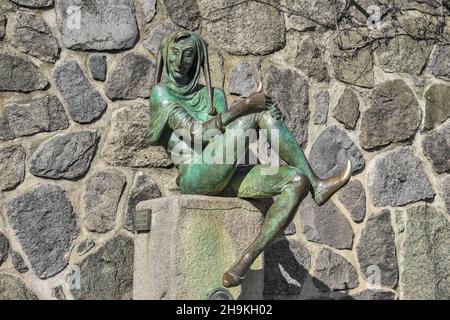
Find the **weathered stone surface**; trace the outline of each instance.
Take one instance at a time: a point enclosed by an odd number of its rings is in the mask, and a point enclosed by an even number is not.
[[[98,51],[121,50],[132,48],[138,40],[139,34],[135,16],[133,1],[129,0],[112,1],[106,0],[68,0],[57,2],[57,12],[59,29],[62,35],[63,41],[66,48],[78,50],[94,50]]]
[[[24,260],[21,254],[17,252],[13,251],[11,254],[12,262],[15,269],[20,273],[26,273],[29,269]]]
[[[46,184],[38,184],[25,192],[14,197],[7,201],[6,206],[6,212],[9,222],[27,257],[35,274],[41,279],[47,279],[61,272],[67,266],[69,259],[69,255],[79,231],[78,224],[70,201],[64,189],[58,186]]]
[[[32,135],[42,132],[50,132],[65,129],[69,127],[69,120],[59,99],[55,96],[44,96],[46,97],[34,100],[7,104],[3,109],[0,116],[0,140],[12,140],[20,137]]]
[[[283,69],[276,66],[270,65],[265,76],[265,92],[277,102],[280,109],[286,117],[285,122],[294,135],[298,142],[305,148],[308,140],[308,128],[310,113],[308,106],[309,104],[309,89],[308,80],[301,75],[288,69]]]
[[[30,92],[44,89],[48,85],[48,81],[42,72],[33,64],[31,62],[20,57],[6,54],[0,54],[0,91],[9,91]]]
[[[438,46],[437,48],[430,58],[430,62],[429,66],[432,73],[435,77],[450,78],[450,50],[448,46]]]
[[[0,232],[0,267],[6,259],[7,259],[9,247],[9,243],[8,240],[4,234]]]
[[[400,147],[388,152],[377,156],[370,162],[367,176],[369,192],[372,198],[373,204],[380,207],[389,206],[400,206],[419,201],[432,199],[435,193],[421,161],[418,157],[414,155],[411,149],[407,147]]]
[[[20,5],[33,8],[40,8],[49,7],[53,5],[53,0],[10,0],[13,2]]]
[[[318,288],[323,291],[335,291],[351,289],[358,287],[359,283],[358,274],[355,268],[347,259],[327,248],[323,248],[318,253],[316,257],[313,281]]]
[[[414,300],[446,300],[450,299],[450,224],[447,216],[429,205],[423,204],[406,210],[406,225],[403,239],[400,244],[399,251],[400,281],[399,286],[401,299]]]
[[[328,91],[319,91],[319,92],[315,94],[314,99],[315,97],[314,123],[315,124],[322,125],[326,124],[328,116],[329,107],[329,103],[330,97]]]
[[[317,0],[313,2],[306,0],[286,0],[286,5],[290,10],[291,14],[289,14],[288,25],[290,29],[294,29],[300,31],[304,31],[314,29],[319,31],[323,31],[336,25],[336,14],[338,15],[342,14],[345,8],[345,1],[341,0],[336,1],[330,0]]]
[[[354,233],[349,222],[334,204],[332,201],[329,201],[321,207],[317,206],[310,196],[301,203],[299,210],[300,218],[304,234],[307,240],[317,243],[325,244],[338,249],[351,249],[353,241]]]
[[[7,20],[6,16],[2,13],[0,13],[0,41],[3,40],[4,37],[6,33],[6,28]]]
[[[333,117],[341,123],[344,124],[347,129],[354,130],[356,127],[357,122],[360,116],[359,102],[358,97],[350,88],[346,88],[344,92],[340,98],[336,106],[333,110]]]
[[[432,164],[435,171],[440,174],[446,172],[450,172],[450,124],[446,124],[444,127],[440,128],[434,132],[425,136],[422,142],[422,147],[427,158],[429,158]]]
[[[170,166],[172,162],[162,147],[154,147],[150,146],[147,140],[149,117],[149,107],[142,105],[136,105],[122,108],[116,111],[112,117],[111,128],[102,153],[103,158],[111,165],[120,166],[143,167],[166,167]]]
[[[147,37],[144,39],[143,44],[145,48],[146,48],[155,55],[156,55],[159,48],[162,40],[173,32],[177,30],[177,28],[174,24],[169,22],[169,23],[158,24],[158,25],[153,28],[152,29]]]
[[[91,250],[95,245],[95,243],[94,241],[90,239],[86,239],[78,246],[77,251],[80,256],[84,255],[85,254]]]
[[[31,13],[18,11],[15,16],[13,21],[12,44],[20,51],[31,55],[41,60],[54,63],[59,57],[60,48],[56,39],[53,35],[49,27],[43,19]]]
[[[93,86],[75,60],[68,60],[61,65],[55,68],[53,74],[57,86],[65,100],[70,115],[73,120],[80,123],[89,123],[98,118],[105,111],[107,104],[98,91]]]
[[[362,148],[369,149],[385,146],[391,143],[400,142],[411,138],[416,132],[421,122],[421,110],[412,90],[407,85],[403,80],[398,79],[396,80],[388,81],[376,87],[371,95],[372,105],[362,114],[361,126],[359,136]]]
[[[312,78],[318,82],[329,82],[330,78],[328,71],[327,65],[323,60],[321,50],[316,43],[313,38],[307,37],[306,39],[302,40],[297,49],[296,54],[294,61],[294,66],[306,74],[310,78]]]
[[[97,131],[81,131],[58,135],[44,142],[34,153],[29,161],[30,171],[35,176],[54,179],[76,179],[83,176],[88,170],[95,153],[100,137]]]
[[[426,106],[425,109],[425,120],[424,129],[432,129],[438,125],[450,118],[450,86],[445,85],[441,84],[433,84],[425,93]]]
[[[424,41],[419,41],[409,36],[397,36],[385,43],[383,43],[375,50],[379,63],[384,70],[388,72],[393,72],[406,73],[420,75],[422,72],[427,62],[433,48],[433,46],[430,42]]]
[[[118,235],[108,242],[102,247],[94,253],[88,256],[78,264],[81,271],[81,289],[72,289],[71,292],[75,299],[84,300],[129,300],[132,298],[133,282],[133,272],[134,250],[133,240],[123,235]]]
[[[135,99],[139,97],[144,98],[149,98],[154,79],[155,63],[144,56],[143,55],[131,53],[123,57],[111,72],[106,83],[106,93],[108,97],[114,100],[119,99]]]
[[[117,208],[122,194],[126,184],[126,179],[121,173],[101,171],[91,175],[86,182],[83,199],[84,216],[86,228],[91,231],[104,233],[113,229],[115,225]]]
[[[143,11],[144,17],[145,22],[149,23],[152,20],[156,13],[156,0],[139,0],[141,7]]]
[[[450,175],[449,175],[443,179],[442,187],[443,191],[443,195],[444,201],[446,205],[447,209],[447,213],[450,214]]]
[[[14,275],[6,273],[0,273],[0,300],[38,300],[37,296],[33,293],[29,287],[18,277]]]
[[[66,297],[63,288],[62,284],[52,288],[51,291],[52,298],[55,300],[66,300]]]
[[[305,280],[311,266],[311,256],[308,250],[300,241],[294,240],[281,240],[273,243],[265,250],[264,291],[265,294],[300,294],[303,288]]]
[[[136,208],[137,204],[143,201],[157,198],[161,197],[161,193],[157,184],[153,181],[151,177],[142,172],[136,174],[129,196],[128,201],[125,212],[124,228],[129,231],[134,232],[134,221],[136,212]]]
[[[367,279],[373,275],[373,268],[379,269],[380,285],[393,288],[397,284],[398,276],[398,268],[395,247],[395,239],[394,232],[392,228],[390,214],[389,210],[384,210],[378,213],[373,214],[369,217],[363,230],[362,230],[360,239],[356,247],[356,250],[362,274]]]
[[[374,84],[373,56],[370,48],[363,47],[355,51],[354,47],[360,47],[360,44],[363,40],[361,34],[356,31],[350,31],[347,33],[340,34],[335,40],[337,43],[332,53],[332,62],[336,78],[342,82],[366,88],[373,88]]]
[[[244,62],[239,65],[231,71],[229,82],[229,93],[240,96],[247,97],[251,94],[257,91],[257,84],[255,76],[251,66],[249,62]]]
[[[0,191],[8,191],[13,189],[17,187],[24,180],[25,172],[25,152],[21,146],[8,146],[0,149]]]
[[[106,79],[107,69],[107,63],[106,56],[102,55],[93,55],[89,57],[89,67],[91,74],[94,79],[99,81],[103,81]]]
[[[366,213],[366,196],[364,188],[362,184],[359,180],[351,180],[347,185],[338,192],[338,199],[344,206],[350,214],[354,222],[359,223],[363,221]]]
[[[239,55],[246,55],[250,54],[261,55],[269,54],[279,50],[284,47],[286,39],[283,13],[274,6],[259,2],[254,1],[242,3],[241,1],[233,0],[223,0],[217,1],[199,0],[198,4],[203,21],[203,31],[207,39],[218,47],[232,54]]]
[[[335,126],[333,126],[325,129],[316,139],[311,149],[309,156],[309,160],[314,170],[320,177],[325,178],[329,177],[338,173],[345,169],[348,159],[352,162],[352,172],[358,172],[364,167],[365,161],[361,152],[358,148],[344,131]]]
[[[347,297],[341,300],[395,300],[396,298],[396,294],[392,292],[388,291],[378,290],[372,289],[368,289],[354,295]]]
[[[199,26],[199,20],[200,16],[199,11],[197,4],[195,0],[163,0],[163,3],[168,14],[172,21],[181,27],[186,29],[193,30],[197,29]]]

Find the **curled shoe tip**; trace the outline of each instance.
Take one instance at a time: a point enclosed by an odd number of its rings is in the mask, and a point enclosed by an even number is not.
[[[222,279],[222,284],[227,288],[239,286],[245,279],[245,277],[240,277],[235,275],[228,271],[224,273]]]

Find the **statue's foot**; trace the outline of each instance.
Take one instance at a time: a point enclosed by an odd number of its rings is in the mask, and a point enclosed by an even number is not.
[[[239,276],[235,274],[231,271],[230,270],[226,272],[225,272],[223,276],[222,281],[223,285],[227,288],[234,287],[241,285],[244,281],[246,277],[247,276]]]
[[[322,180],[315,186],[314,191],[314,200],[319,206],[325,203],[329,198],[346,184],[349,180],[351,176],[352,172],[352,167],[351,162],[352,161],[348,160],[346,169],[339,174],[334,176],[327,179]]]

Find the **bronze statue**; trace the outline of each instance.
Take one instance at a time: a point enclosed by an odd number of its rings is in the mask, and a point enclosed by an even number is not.
[[[163,145],[169,154],[182,151],[176,164],[178,171],[177,184],[183,194],[213,195],[221,195],[226,189],[239,198],[250,199],[270,198],[278,196],[266,215],[261,231],[239,259],[224,273],[222,281],[225,287],[238,286],[243,282],[251,265],[268,244],[283,232],[295,216],[298,206],[311,189],[316,204],[322,205],[338,190],[347,183],[351,175],[351,164],[349,160],[343,172],[327,179],[321,179],[315,174],[308,162],[301,147],[283,121],[282,114],[273,100],[261,92],[257,92],[242,100],[229,110],[223,89],[211,87],[207,43],[195,33],[187,31],[176,31],[164,39],[158,52],[155,84],[152,89],[150,101],[150,125],[149,140],[152,145]],[[246,171],[237,170],[245,155],[236,150],[233,129],[267,129],[267,142],[272,143],[271,130],[277,130],[279,142],[276,151],[288,165],[278,169],[275,174],[268,175],[264,173],[265,165],[256,165]],[[202,162],[194,161],[195,156],[199,156],[189,143],[181,140],[178,131],[183,131],[193,140],[198,137],[202,141],[201,152]],[[227,161],[218,161],[213,150],[222,150],[224,155],[228,155]],[[206,85],[199,84],[201,70],[204,74]],[[214,132],[206,137],[204,132]]]

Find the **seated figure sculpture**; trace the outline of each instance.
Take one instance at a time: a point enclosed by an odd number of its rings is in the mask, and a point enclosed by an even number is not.
[[[341,173],[326,179],[321,179],[315,174],[307,160],[301,147],[283,121],[283,115],[275,102],[259,90],[228,109],[225,95],[222,89],[212,87],[210,74],[207,43],[196,33],[187,31],[176,31],[163,40],[158,52],[155,80],[150,99],[150,111],[149,140],[152,145],[162,145],[170,155],[178,154],[176,164],[178,171],[177,183],[182,194],[190,194],[220,196],[226,188],[230,195],[245,199],[256,199],[277,197],[266,214],[262,227],[258,235],[241,256],[223,275],[222,282],[225,287],[239,286],[244,280],[252,264],[267,245],[281,234],[293,219],[300,203],[310,190],[316,203],[320,206],[349,181],[351,174],[351,162],[347,162],[346,167]],[[245,154],[236,149],[234,129],[257,130],[264,129],[267,133],[267,141],[271,144],[271,131],[276,130],[278,138],[276,153],[288,164],[278,168],[274,174],[264,174],[265,166],[260,164],[253,165],[250,170],[238,170]],[[193,141],[197,138],[201,139],[201,161],[195,161],[197,153],[187,139],[182,139],[178,132],[183,132]],[[220,161],[213,150],[221,150],[227,161]],[[198,83],[203,70],[205,85]]]

